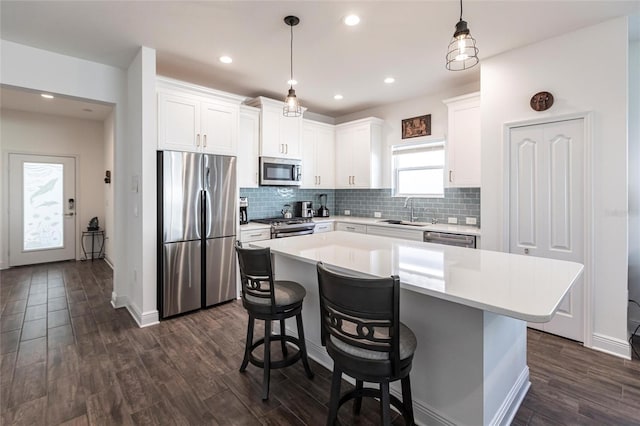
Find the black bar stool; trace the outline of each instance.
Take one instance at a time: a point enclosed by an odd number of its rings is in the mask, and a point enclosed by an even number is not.
[[[354,414],[360,413],[362,397],[376,397],[380,398],[382,425],[390,425],[390,405],[396,407],[402,414],[407,425],[414,425],[414,419],[409,375],[417,342],[414,333],[399,321],[399,276],[377,279],[359,278],[339,274],[326,268],[322,263],[318,263],[317,268],[320,299],[321,333],[322,344],[334,362],[329,411],[327,425],[334,425],[339,407],[354,397]],[[353,391],[340,395],[342,372],[356,379],[356,387]],[[389,383],[401,379],[403,402],[389,393]],[[363,388],[363,381],[380,384],[380,388]]]
[[[238,240],[235,246],[238,256],[242,286],[242,297],[243,305],[249,314],[249,318],[244,357],[240,370],[244,372],[249,362],[254,365],[264,369],[263,388],[262,400],[268,399],[269,392],[270,370],[286,367],[301,359],[303,363],[308,378],[312,379],[313,375],[308,362],[301,312],[303,300],[306,294],[304,287],[293,281],[274,281],[273,276],[270,249],[245,249]],[[283,355],[283,359],[278,361],[271,361],[270,341],[280,341]],[[285,319],[296,316],[296,320],[298,332],[298,338],[285,334]],[[256,319],[265,321],[265,336],[253,343],[254,324]],[[280,321],[280,335],[272,335],[271,321]],[[253,350],[264,344],[264,354],[263,359],[256,358],[253,354]],[[288,353],[286,342],[294,343],[298,349],[292,354]]]

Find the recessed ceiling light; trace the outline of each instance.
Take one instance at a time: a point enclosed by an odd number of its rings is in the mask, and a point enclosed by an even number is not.
[[[384,79],[384,83],[389,84],[393,83],[395,82],[395,78],[391,77],[387,77]]]
[[[223,63],[228,64],[233,62],[232,58],[228,56],[222,56],[218,59]]]
[[[354,26],[359,24],[360,20],[359,16],[355,15],[356,14],[352,14],[347,16],[344,18],[344,23],[348,26]]]
[[[287,84],[292,85],[290,86],[296,85],[298,84],[297,80],[293,79],[291,79],[287,81]]]
[[[41,96],[42,97],[48,99],[53,99],[54,97],[53,95],[49,94],[42,93]]]
[[[341,100],[343,99],[343,95],[339,94],[335,94],[337,95],[334,95],[334,99],[337,100]]]

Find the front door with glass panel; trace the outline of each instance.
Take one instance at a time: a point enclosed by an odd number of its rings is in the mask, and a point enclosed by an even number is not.
[[[21,154],[9,154],[9,227],[9,265],[14,266],[75,259],[75,228],[76,206],[75,183],[75,159],[71,157],[45,156]]]

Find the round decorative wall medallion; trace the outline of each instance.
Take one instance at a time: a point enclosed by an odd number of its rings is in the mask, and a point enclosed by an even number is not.
[[[543,91],[544,92],[539,92],[532,96],[530,103],[531,108],[536,111],[544,111],[550,108],[554,104],[554,99],[553,95],[549,92]]]

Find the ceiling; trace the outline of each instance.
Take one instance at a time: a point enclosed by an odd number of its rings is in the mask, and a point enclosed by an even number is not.
[[[301,21],[294,29],[294,78],[299,81],[296,90],[303,106],[314,112],[334,117],[380,105],[402,101],[478,81],[480,66],[461,72],[448,72],[443,65],[446,49],[459,16],[459,2],[455,0],[422,1],[174,1],[0,1],[0,35],[3,39],[126,69],[142,45],[156,49],[158,74],[180,79],[250,97],[261,95],[279,99],[286,95],[289,76],[289,29],[282,20],[287,14],[297,15]],[[510,0],[495,1],[465,0],[463,16],[477,42],[482,60],[502,52],[623,15],[633,15],[634,28],[629,37],[639,38],[640,1]],[[349,12],[361,16],[361,23],[354,27],[346,27],[341,21]],[[222,55],[232,56],[233,63],[225,65],[217,60]],[[397,79],[393,84],[382,83],[388,75]],[[332,99],[338,92],[345,97],[339,101]],[[589,46],[576,46],[586,52]]]

